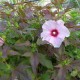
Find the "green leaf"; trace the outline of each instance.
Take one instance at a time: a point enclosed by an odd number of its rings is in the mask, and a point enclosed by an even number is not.
[[[76,75],[77,77],[78,72],[79,71],[75,70],[71,72],[71,76],[75,77]]]
[[[43,74],[42,73],[41,80],[51,80],[50,77],[51,76],[47,73]]]
[[[42,65],[50,69],[54,69],[53,68],[52,62],[48,59],[47,59],[45,55],[41,54],[39,54],[39,60]]]
[[[28,67],[27,72],[28,74],[31,79],[31,80],[35,80],[35,76],[31,69],[29,68]]]
[[[9,66],[11,65],[0,62],[0,75],[9,74],[10,72],[11,67]]]

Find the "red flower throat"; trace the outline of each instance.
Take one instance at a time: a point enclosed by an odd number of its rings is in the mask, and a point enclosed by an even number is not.
[[[56,37],[57,37],[59,33],[57,29],[53,29],[51,32],[51,36]]]

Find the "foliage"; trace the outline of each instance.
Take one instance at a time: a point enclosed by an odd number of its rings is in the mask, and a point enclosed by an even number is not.
[[[6,2],[2,2],[0,8],[0,35],[4,40],[5,42],[3,46],[1,47],[0,48],[0,80],[16,80],[14,79],[23,80],[78,80],[78,77],[80,80],[80,30],[80,7],[80,1],[78,0],[51,0],[51,3],[47,4],[48,5],[42,6],[38,5],[37,2],[33,1],[29,1],[23,0],[20,1],[16,0],[11,0],[14,2],[10,3]],[[42,31],[42,24],[46,21],[51,19],[58,20],[58,19],[62,19],[65,21],[65,25],[70,29],[71,35],[69,38],[65,39],[65,40],[59,49],[56,49],[52,46],[41,41],[40,34]]]

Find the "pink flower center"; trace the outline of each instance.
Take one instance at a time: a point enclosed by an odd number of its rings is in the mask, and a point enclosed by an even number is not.
[[[59,33],[57,29],[53,29],[51,32],[51,36],[56,37],[57,37]]]

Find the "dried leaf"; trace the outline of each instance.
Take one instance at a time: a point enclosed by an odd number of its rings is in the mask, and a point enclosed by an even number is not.
[[[10,49],[11,48],[6,45],[4,45],[2,51],[2,55],[5,59],[9,53],[8,52]]]
[[[31,45],[30,41],[27,41],[23,43],[16,43],[15,46],[20,46],[18,47],[26,46],[30,46]]]
[[[17,51],[9,50],[9,54],[12,55],[19,55],[19,53]]]
[[[16,80],[14,79],[21,80],[31,80],[31,79],[27,73],[26,70],[27,66],[22,64],[20,64],[14,69],[16,70],[13,70],[11,75],[10,80]]]
[[[69,64],[67,68],[69,71],[73,71],[71,70],[77,68],[80,69],[80,60],[72,60],[71,64],[70,65]]]
[[[37,70],[36,72],[37,68],[38,64],[39,64],[38,55],[39,54],[35,53],[31,56],[30,62],[31,61],[32,68],[34,73],[37,74]]]
[[[46,19],[52,19],[52,16],[49,10],[43,10],[45,20]]]
[[[7,2],[4,2],[5,6],[9,6],[8,7],[13,9],[15,7],[13,5]]]
[[[5,29],[6,31],[6,22],[0,22],[0,32],[4,31]]]
[[[22,23],[19,23],[20,27],[23,29],[29,26],[28,25],[28,24],[24,22],[20,22]]]
[[[31,19],[33,16],[33,10],[30,8],[26,8],[25,11],[26,18]]]
[[[31,57],[32,53],[30,52],[26,52],[22,55],[26,57]]]
[[[56,76],[54,80],[66,80],[66,69],[62,67],[61,66],[58,72],[58,75]]]

